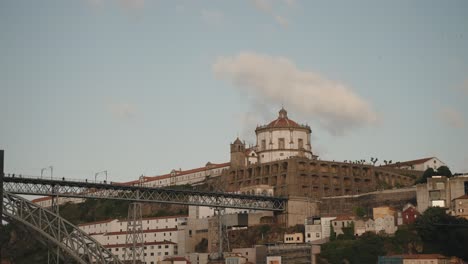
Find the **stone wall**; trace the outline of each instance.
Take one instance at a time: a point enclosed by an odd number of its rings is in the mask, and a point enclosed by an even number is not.
[[[398,174],[396,169],[391,169],[388,171],[384,168],[374,166],[366,164],[357,164],[329,161],[313,160],[305,158],[296,157],[278,161],[251,165],[239,168],[231,168],[224,173],[221,177],[224,184],[224,189],[228,191],[238,191],[244,187],[259,185],[269,185],[273,187],[275,196],[288,196],[292,195],[317,199],[324,197],[338,196],[343,195],[352,195],[374,191],[380,188],[387,188],[393,186],[411,186],[414,182],[414,176]]]
[[[342,214],[352,214],[355,207],[362,207],[366,209],[367,215],[372,216],[372,208],[382,206],[391,206],[400,210],[405,204],[409,203],[416,204],[416,187],[409,187],[407,188],[379,191],[358,195],[341,196],[333,197],[324,197],[319,204],[320,212],[320,216],[334,216]]]

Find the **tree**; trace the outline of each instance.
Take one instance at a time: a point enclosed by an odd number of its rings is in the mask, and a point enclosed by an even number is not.
[[[451,171],[450,170],[447,166],[440,166],[437,170],[437,175],[444,176],[448,177],[449,178],[453,176]]]
[[[418,179],[417,179],[415,183],[417,184],[421,183],[425,183],[427,182],[427,178],[429,178],[438,174],[436,172],[433,168],[429,168],[425,170],[422,176]]]
[[[429,207],[424,213],[424,214],[415,221],[415,227],[423,242],[423,253],[437,253],[449,256],[456,256],[468,261],[468,220],[447,215],[444,208],[436,207]]]
[[[332,241],[336,240],[336,232],[335,232],[331,221],[330,223],[330,241]]]
[[[357,217],[362,218],[366,215],[366,211],[363,207],[359,206],[353,208],[353,212]]]

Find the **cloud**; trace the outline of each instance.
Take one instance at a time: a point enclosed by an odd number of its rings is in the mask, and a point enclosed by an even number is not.
[[[108,109],[111,114],[115,117],[121,119],[131,119],[135,117],[136,113],[137,113],[136,108],[133,104],[125,103],[109,103],[108,105]]]
[[[289,24],[288,20],[284,17],[275,13],[273,7],[273,0],[249,0],[252,2],[256,9],[260,11],[273,17],[276,22],[282,26],[285,27]],[[296,1],[292,0],[283,0],[278,2],[280,2],[284,3],[288,6],[290,7],[294,5]]]
[[[201,12],[201,16],[203,20],[209,24],[216,25],[218,25],[224,18],[224,14],[221,12],[217,10],[211,10],[203,9]]]
[[[460,128],[464,127],[465,123],[462,114],[455,109],[450,107],[443,107],[445,108],[441,108],[437,114],[438,118],[444,123],[449,126],[453,128]]]
[[[347,86],[336,81],[330,80],[314,72],[299,70],[295,64],[285,57],[276,57],[249,52],[242,52],[236,56],[220,57],[216,60],[212,67],[214,73],[217,78],[228,80],[251,100],[251,104],[265,104],[276,107],[283,104],[296,114],[318,121],[320,125],[334,135],[340,135],[351,129],[376,123],[378,117],[367,102],[356,94]]]

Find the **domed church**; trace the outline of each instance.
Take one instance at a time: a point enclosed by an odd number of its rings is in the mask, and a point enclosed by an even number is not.
[[[258,126],[255,131],[256,135],[256,146],[245,149],[245,145],[238,137],[231,145],[231,166],[238,167],[258,163],[264,163],[286,159],[293,157],[300,157],[312,159],[318,158],[313,154],[310,140],[311,134],[311,130],[309,126],[305,125],[301,125],[294,121],[288,118],[288,113],[283,107],[279,112],[278,118],[270,122],[266,125]]]

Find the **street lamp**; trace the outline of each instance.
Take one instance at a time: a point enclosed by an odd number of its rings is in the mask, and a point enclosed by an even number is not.
[[[43,176],[44,171],[49,170],[50,170],[50,176],[52,180],[53,178],[53,166],[48,166],[50,167],[42,168],[41,171],[41,179]]]
[[[95,182],[97,182],[97,176],[100,174],[105,173],[105,182],[107,182],[107,179],[108,173],[106,169],[105,171],[103,171],[95,173]]]

